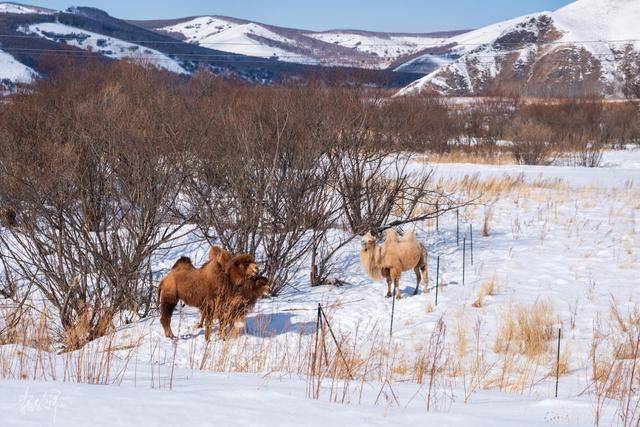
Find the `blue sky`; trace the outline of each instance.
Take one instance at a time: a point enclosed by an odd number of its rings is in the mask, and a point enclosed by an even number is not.
[[[572,0],[312,0],[163,0],[71,0],[77,5],[98,7],[119,18],[139,19],[154,18],[170,18],[208,14],[228,15],[277,25],[316,30],[340,28],[350,28],[383,31],[425,32],[439,30],[473,28],[533,12],[556,9],[572,2]],[[22,0],[23,2],[56,9],[64,9],[71,5],[68,0]]]

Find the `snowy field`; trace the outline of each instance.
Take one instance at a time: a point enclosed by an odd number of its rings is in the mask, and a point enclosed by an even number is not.
[[[74,384],[66,379],[70,357],[80,365],[81,354],[43,356],[21,351],[25,379],[37,377],[42,381],[0,380],[0,408],[3,425],[105,425],[415,425],[429,423],[440,425],[593,425],[597,413],[602,425],[619,425],[621,406],[615,399],[600,401],[592,386],[591,361],[595,337],[600,340],[606,360],[624,339],[622,324],[633,330],[632,313],[640,311],[640,150],[606,152],[602,168],[544,167],[414,163],[416,169],[434,170],[435,183],[469,198],[479,197],[477,203],[459,211],[459,239],[455,211],[417,226],[418,237],[427,245],[430,257],[429,293],[412,296],[415,280],[411,272],[402,277],[403,299],[396,301],[393,336],[389,338],[392,300],[385,298],[386,285],[367,279],[359,263],[359,241],[355,240],[339,253],[336,277],[346,282],[345,286],[308,288],[308,270],[300,271],[294,285],[279,297],[260,301],[239,336],[224,343],[216,338],[207,346],[202,331],[193,329],[199,313],[188,307],[173,316],[173,329],[180,338],[175,343],[165,338],[157,318],[127,326],[98,343],[94,354],[114,347],[113,371],[97,382],[111,385]],[[309,361],[314,349],[317,303],[321,303],[336,335],[361,377],[354,380],[324,378],[314,396],[310,395]],[[515,308],[530,309],[544,303],[554,334],[534,359],[520,352],[500,351],[499,335]],[[186,246],[163,253],[153,270],[160,278],[180,255],[188,255],[198,262],[204,261],[208,248],[187,235]],[[444,323],[446,350],[435,375],[416,374],[430,350],[441,318]],[[561,352],[564,364],[555,399],[556,330],[562,329]],[[17,353],[13,346],[0,346],[0,360]],[[437,256],[440,260],[438,304],[435,300]],[[338,357],[330,336],[325,337],[331,358]],[[466,255],[463,279],[463,251]]]

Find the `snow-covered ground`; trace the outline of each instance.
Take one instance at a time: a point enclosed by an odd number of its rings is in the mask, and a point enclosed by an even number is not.
[[[64,383],[0,380],[0,410],[7,425],[82,425],[89,420],[96,425],[334,425],[413,425],[431,423],[442,425],[593,425],[596,401],[589,387],[589,355],[596,319],[609,320],[613,303],[624,316],[640,306],[640,149],[607,152],[601,168],[501,166],[463,164],[431,165],[416,161],[414,169],[434,169],[434,179],[444,186],[456,186],[468,196],[482,195],[479,204],[460,210],[460,243],[456,242],[456,214],[448,213],[439,220],[418,224],[417,231],[430,253],[430,292],[411,296],[415,283],[412,272],[402,277],[403,299],[395,302],[392,360],[387,385],[377,376],[384,368],[371,368],[370,381],[352,383],[346,398],[331,399],[331,389],[341,387],[325,380],[318,400],[308,398],[306,370],[296,371],[314,339],[317,303],[323,303],[336,334],[353,344],[355,351],[365,350],[376,340],[387,343],[392,301],[385,298],[386,285],[368,280],[358,263],[359,242],[354,241],[338,254],[337,277],[348,283],[342,287],[308,287],[308,270],[303,269],[292,287],[279,297],[260,301],[241,336],[225,343],[216,340],[207,348],[201,331],[192,330],[199,314],[188,308],[173,318],[173,329],[181,338],[174,343],[165,338],[156,317],[123,328],[116,334],[115,343],[125,349],[117,352],[118,360],[127,360],[121,385],[97,386]],[[511,373],[518,377],[511,392],[497,390],[491,368],[474,393],[468,393],[473,380],[469,371],[479,353],[489,367],[503,366],[507,358],[493,351],[498,326],[511,306],[529,307],[538,300],[551,304],[556,326],[563,329],[562,351],[568,355],[568,372],[560,377],[558,399],[554,399],[553,341],[544,358],[528,363],[518,355],[514,363],[526,366]],[[427,413],[427,387],[411,380],[416,355],[426,347],[440,318],[446,323],[446,339],[465,373],[437,383],[435,403]],[[163,253],[153,266],[157,275],[162,275],[180,255],[188,254],[201,263],[209,248],[188,236],[186,246]],[[619,423],[618,404],[611,400],[604,405],[602,426]],[[481,307],[472,306],[483,283],[494,280],[498,290],[485,298]],[[463,237],[469,241],[469,225],[473,225],[473,265],[467,245],[466,276],[462,277]],[[440,256],[440,289],[435,306],[436,257]],[[132,359],[125,358],[133,342],[139,343]],[[488,236],[481,232],[487,215]],[[460,351],[459,338],[470,344]],[[168,390],[173,365],[173,390]],[[504,180],[505,185],[489,185]]]
[[[103,55],[110,58],[117,59],[130,58],[154,65],[158,68],[181,74],[187,73],[180,63],[161,52],[144,46],[128,42],[59,23],[39,23],[29,25],[20,29],[23,33],[36,34],[47,39],[57,41],[63,40],[66,44]]]
[[[594,186],[605,188],[614,188],[623,187],[629,180],[640,186],[640,156],[636,150],[606,151],[603,157],[601,167],[588,169],[581,167],[559,166],[532,166],[510,165],[482,165],[457,163],[453,164],[437,163],[433,167],[438,176],[453,179],[461,179],[467,176],[476,176],[481,179],[523,176],[529,182],[559,180],[574,187]],[[416,165],[417,169],[422,166]]]
[[[563,425],[591,425],[588,402],[573,399],[538,399],[494,393],[483,393],[471,404],[453,403],[447,411],[427,413],[421,397],[413,398],[418,390],[416,386],[400,385],[395,389],[402,406],[392,405],[383,399],[374,405],[379,389],[367,388],[361,404],[341,404],[305,398],[305,383],[297,378],[240,374],[192,373],[179,370],[173,389],[153,389],[147,385],[96,386],[83,384],[6,381],[0,382],[0,408],[5,426],[146,426],[182,425],[187,426],[296,426],[319,425],[380,426],[394,425],[411,426],[429,423],[445,426],[473,425],[478,426],[529,426],[554,424]]]

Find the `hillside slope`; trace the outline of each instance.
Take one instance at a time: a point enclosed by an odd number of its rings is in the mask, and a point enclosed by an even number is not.
[[[282,82],[291,79],[298,81],[313,76],[336,82],[350,81],[356,79],[370,85],[400,88],[421,76],[413,73],[396,73],[384,70],[331,67],[319,67],[314,60],[300,60],[292,63],[254,49],[244,49],[245,54],[235,53],[226,49],[214,49],[206,44],[202,46],[184,41],[113,17],[98,9],[83,7],[72,7],[62,12],[14,3],[0,3],[0,47],[4,54],[0,60],[0,80],[3,91],[12,87],[17,83],[24,83],[39,75],[43,76],[52,64],[51,58],[74,58],[78,60],[90,57],[99,60],[112,60],[125,59],[138,60],[166,71],[187,75],[203,68],[219,75],[232,76],[254,83],[269,84]],[[245,43],[228,34],[227,43]]]
[[[416,34],[404,33],[384,33],[353,30],[333,30],[318,32],[276,26],[224,16],[211,15],[172,20],[148,21],[130,21],[137,25],[184,40],[190,43],[223,51],[266,58],[276,58],[286,62],[381,69],[387,68],[395,62],[418,52],[431,45],[441,43],[448,37],[459,34],[463,31]]]
[[[637,83],[640,66],[640,26],[636,25],[640,17],[640,2],[633,0],[580,0],[554,12],[542,12],[502,22],[451,38],[408,64],[401,65],[396,69],[417,71],[411,65],[432,57],[448,59],[448,63],[403,90],[401,94],[430,91],[451,95],[470,95],[487,93],[493,91],[515,91],[532,96],[572,96],[591,95],[622,96],[631,84]]]

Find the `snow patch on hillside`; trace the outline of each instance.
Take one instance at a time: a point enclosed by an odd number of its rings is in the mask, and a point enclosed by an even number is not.
[[[292,62],[311,64],[318,63],[314,59],[299,53],[286,50],[279,47],[269,45],[269,41],[294,47],[298,46],[298,42],[268,29],[258,24],[252,23],[238,23],[216,17],[199,17],[189,21],[158,29],[166,32],[182,34],[188,42],[212,49],[227,52],[263,58],[274,58]],[[256,37],[268,40],[256,40]]]
[[[188,73],[177,61],[159,51],[117,39],[59,23],[39,23],[29,25],[18,30],[28,34],[36,34],[44,38],[58,42],[63,41],[68,45],[95,52],[113,59],[137,59],[152,64],[158,68],[181,74]]]
[[[13,83],[30,83],[38,75],[35,71],[29,67],[19,62],[11,55],[0,50],[0,83],[3,81],[9,81]]]
[[[558,10],[553,13],[554,20],[562,27],[570,29],[570,33],[565,35],[564,41],[598,41],[602,40],[611,41],[636,42],[640,37],[640,3],[636,0],[580,0]],[[592,43],[596,45],[601,43]]]
[[[0,14],[4,13],[9,14],[52,14],[53,12],[42,8],[32,7],[15,3],[0,3]]]
[[[428,48],[438,46],[444,42],[447,38],[441,38],[418,36],[391,36],[385,37],[373,35],[366,35],[341,31],[334,32],[307,33],[306,36],[325,42],[357,50],[364,53],[369,53],[388,60],[392,60],[407,55],[415,53]]]

